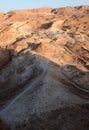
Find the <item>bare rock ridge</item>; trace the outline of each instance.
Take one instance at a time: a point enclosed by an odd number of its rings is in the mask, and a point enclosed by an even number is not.
[[[89,6],[79,6],[75,7],[55,8],[56,9],[48,8],[44,8],[29,10],[15,10],[5,13],[0,13],[0,130],[89,130]]]

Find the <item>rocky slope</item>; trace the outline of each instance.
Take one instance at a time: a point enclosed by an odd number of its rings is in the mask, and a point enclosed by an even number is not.
[[[0,13],[0,130],[63,130],[89,130],[89,6],[80,6],[76,7],[70,7],[53,9],[51,8],[45,8],[29,10],[18,10],[11,11],[7,13]]]

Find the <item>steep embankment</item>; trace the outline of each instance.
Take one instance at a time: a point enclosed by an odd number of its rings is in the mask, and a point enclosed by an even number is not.
[[[11,11],[7,13],[0,13],[0,120],[0,129],[3,130],[10,130],[8,129],[17,130],[29,130],[27,129],[36,130],[76,130],[89,130],[89,80],[89,30],[89,6],[80,6],[78,7],[72,7],[60,8],[56,9],[48,8],[28,10],[18,10]]]

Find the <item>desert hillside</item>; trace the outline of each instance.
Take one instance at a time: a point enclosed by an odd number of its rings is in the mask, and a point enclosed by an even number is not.
[[[0,130],[89,130],[89,6],[76,6],[78,7],[52,8],[43,8],[28,10],[15,10],[5,13],[0,13]]]

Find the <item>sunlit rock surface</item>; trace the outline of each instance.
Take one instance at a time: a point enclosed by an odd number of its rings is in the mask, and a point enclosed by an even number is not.
[[[0,130],[35,130],[89,130],[89,6],[79,6],[77,7],[70,7],[53,9],[51,8],[44,8],[29,10],[15,10],[5,13],[0,13]]]

